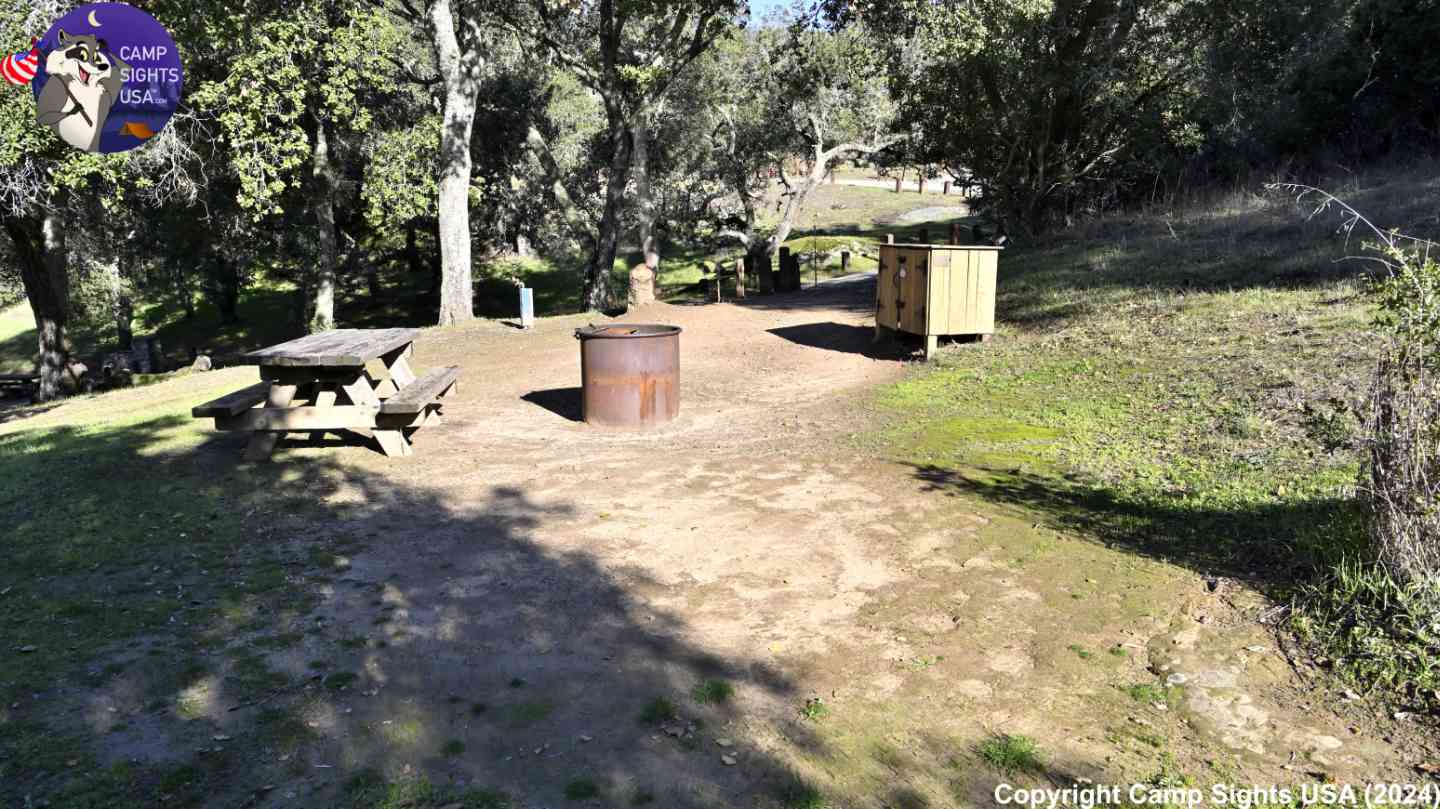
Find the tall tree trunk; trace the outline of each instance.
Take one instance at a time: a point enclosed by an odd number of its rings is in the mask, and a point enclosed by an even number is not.
[[[768,243],[768,253],[772,257],[778,254],[780,248],[789,237],[800,214],[803,210],[811,192],[822,183],[826,169],[824,164],[818,161],[809,173],[798,179],[797,184],[791,187],[781,219],[776,228],[775,232]]]
[[[361,255],[357,245],[354,261],[362,266],[366,280],[368,297],[372,306],[379,305],[384,293],[380,282],[378,264],[368,256]]]
[[[184,320],[188,322],[194,319],[196,312],[194,291],[191,285],[191,276],[187,271],[176,266],[170,266],[168,270],[169,279],[173,290],[184,311]]]
[[[329,331],[335,327],[335,292],[337,256],[334,203],[337,186],[335,167],[331,159],[326,121],[317,121],[312,157],[312,170],[317,188],[315,203],[317,223],[318,261],[315,269],[314,288],[315,295],[314,310],[307,325],[309,333]]]
[[[646,267],[658,278],[660,258],[658,243],[655,234],[655,224],[657,217],[657,205],[650,180],[648,157],[649,137],[648,126],[642,115],[640,120],[631,130],[631,139],[633,151],[632,170],[636,184],[636,214],[638,222],[638,236]]]
[[[418,221],[413,220],[406,225],[406,236],[405,257],[409,272],[416,274],[426,271],[418,245]]]
[[[586,273],[582,304],[588,310],[601,311],[610,307],[613,302],[611,279],[617,248],[626,187],[628,183],[633,152],[629,128],[625,124],[614,102],[607,102],[611,153],[608,170],[605,204],[600,222],[594,251]]]
[[[99,269],[105,280],[110,296],[110,310],[116,330],[116,340],[118,349],[128,351],[131,347],[133,340],[132,324],[134,311],[133,300],[130,289],[121,269],[119,256],[113,253],[99,260]]]
[[[15,247],[22,282],[37,326],[39,358],[39,384],[36,401],[52,401],[62,395],[62,384],[67,365],[66,325],[68,317],[68,269],[62,222],[55,213],[47,213],[40,219],[5,217],[4,226]]]
[[[238,305],[241,289],[241,280],[235,264],[227,259],[224,255],[217,252],[212,258],[214,302],[219,313],[223,324],[233,324],[239,322]]]
[[[472,277],[469,202],[472,163],[471,142],[477,103],[479,56],[473,52],[462,53],[457,38],[451,0],[434,0],[430,13],[440,75],[444,88],[443,122],[439,174],[439,234],[443,268],[438,322],[442,326],[473,320],[473,282]]]

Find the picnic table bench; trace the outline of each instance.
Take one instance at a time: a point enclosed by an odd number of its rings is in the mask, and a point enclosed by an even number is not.
[[[439,424],[443,398],[456,389],[459,367],[440,367],[418,377],[408,364],[418,330],[397,328],[376,330],[342,329],[316,334],[244,355],[241,360],[259,366],[261,382],[192,409],[195,418],[213,418],[219,430],[254,432],[245,456],[249,460],[265,460],[285,433],[302,432],[318,437],[330,432],[369,430],[387,457],[412,456],[411,435],[421,427]]]
[[[38,386],[39,380],[38,375],[30,374],[0,374],[0,392],[16,391],[23,396],[33,394]]]

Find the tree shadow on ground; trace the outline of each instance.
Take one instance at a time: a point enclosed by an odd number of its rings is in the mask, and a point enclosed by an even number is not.
[[[26,398],[11,396],[0,396],[0,425],[33,417],[41,414],[60,406],[62,402],[54,401],[37,405],[32,403]]]
[[[211,433],[178,412],[127,425],[38,427],[0,436],[0,505],[9,529],[0,576],[0,646],[33,650],[0,660],[0,802],[49,801],[55,806],[199,807],[217,805],[338,807],[496,805],[489,790],[502,790],[526,805],[558,805],[567,795],[593,792],[613,806],[648,797],[660,806],[785,805],[820,794],[849,805],[878,799],[796,775],[796,757],[832,767],[842,763],[816,725],[763,714],[766,705],[794,703],[800,690],[787,672],[758,659],[719,655],[693,642],[685,615],[655,605],[673,589],[637,566],[604,565],[588,550],[548,541],[549,532],[581,517],[576,505],[511,486],[481,486],[467,500],[361,448],[286,449],[273,464],[241,465],[245,435]],[[915,779],[992,778],[978,762],[930,763]],[[701,705],[690,695],[706,680],[723,680],[736,688],[733,700]],[[750,721],[777,723],[784,745],[755,745],[744,730]],[[891,798],[924,807],[928,798],[896,780]],[[427,431],[424,441],[444,442],[444,427]],[[721,735],[737,740],[731,749],[715,745]],[[739,766],[720,760],[728,749]]]
[[[543,408],[560,417],[573,422],[582,422],[583,416],[582,388],[577,387],[567,387],[533,391],[521,398],[525,401]]]
[[[852,275],[823,282],[818,285],[805,287],[798,291],[749,296],[743,300],[728,301],[733,305],[750,310],[777,312],[803,311],[819,309],[834,309],[859,315],[873,314],[876,280],[876,273],[871,272]]]
[[[1278,596],[1308,578],[1319,558],[1332,557],[1352,547],[1363,536],[1355,503],[1336,496],[1248,508],[1225,509],[1186,504],[1181,500],[1140,500],[1074,474],[1052,476],[1007,469],[979,467],[956,469],[911,463],[914,477],[926,483],[928,491],[1022,508],[1029,513],[1042,515],[1060,529],[1096,538],[1105,545],[1188,568],[1203,575],[1231,577]]]
[[[618,803],[634,791],[655,794],[665,806],[712,804],[789,777],[785,765],[757,750],[744,750],[744,768],[722,764],[712,737],[741,710],[737,704],[699,706],[688,695],[702,681],[720,678],[761,699],[786,698],[793,685],[757,661],[720,658],[686,641],[686,620],[649,602],[662,586],[635,570],[605,569],[587,551],[548,547],[538,539],[551,523],[573,518],[572,504],[536,499],[519,487],[491,487],[472,503],[350,463],[366,450],[282,453],[272,465],[236,465],[245,437],[212,434],[193,447],[192,425],[177,415],[97,434],[70,427],[0,435],[0,459],[12,481],[34,472],[45,484],[8,487],[2,503],[15,532],[7,549],[6,600],[27,610],[4,616],[5,641],[38,649],[2,668],[7,724],[19,729],[11,744],[40,744],[40,734],[65,738],[63,759],[6,755],[3,797],[46,796],[60,806],[80,795],[104,795],[126,805],[198,806],[265,798],[267,783],[317,806],[343,805],[345,785],[353,776],[499,787],[528,801],[559,802],[567,783],[589,780]],[[83,526],[58,542],[48,525],[60,502],[69,503],[67,524]],[[127,761],[123,779],[105,768]],[[66,761],[93,761],[79,772]]]
[[[886,337],[876,342],[874,327],[827,322],[821,322],[771,329],[769,333],[799,345],[844,353],[855,354],[878,360],[900,360],[913,359],[918,347],[912,342]]]

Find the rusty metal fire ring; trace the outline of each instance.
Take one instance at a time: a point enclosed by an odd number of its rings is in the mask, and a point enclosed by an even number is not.
[[[616,428],[647,428],[661,425],[678,417],[680,407],[679,346],[680,327],[655,324],[611,324],[577,329],[575,335],[581,344],[582,395],[583,417],[588,424]]]

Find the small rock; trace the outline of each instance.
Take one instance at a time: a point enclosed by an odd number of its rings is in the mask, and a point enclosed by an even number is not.
[[[722,762],[727,766],[733,766],[737,764],[738,760],[735,756],[726,754],[721,757]]]
[[[591,736],[582,734],[578,738],[581,743],[587,743],[593,741],[593,737]]]
[[[38,647],[33,645],[28,645],[19,647],[18,652],[23,653],[33,653],[38,651]]]
[[[1246,651],[1257,654],[1267,652],[1269,647],[1262,645],[1254,645],[1246,647]]]
[[[733,744],[732,740],[725,738],[720,738],[716,740],[717,745],[726,748],[731,747]]]
[[[1182,685],[1188,681],[1188,676],[1182,673],[1177,672],[1169,675],[1166,680],[1166,684],[1169,686],[1177,686]]]
[[[1361,696],[1353,690],[1348,689],[1343,692],[1344,699],[1348,701],[1352,701],[1361,699]]]
[[[202,354],[197,356],[191,366],[192,370],[200,372],[206,372],[212,370],[213,366],[211,358],[206,355]]]

